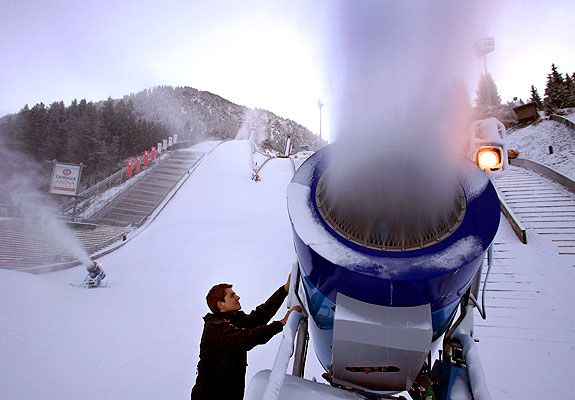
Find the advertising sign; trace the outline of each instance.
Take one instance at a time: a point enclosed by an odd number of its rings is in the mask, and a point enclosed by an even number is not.
[[[163,149],[167,150],[168,146],[167,140],[166,139],[162,139],[164,140],[161,142],[163,142],[162,149]]]
[[[173,138],[170,136],[168,139],[168,147],[171,148],[172,146],[173,141],[172,143]]]
[[[173,137],[173,143],[176,144],[177,142],[177,134],[174,134]]]
[[[81,178],[82,165],[78,165],[53,162],[53,169],[50,186],[49,193],[56,194],[74,196],[76,195],[79,187],[80,178]]]

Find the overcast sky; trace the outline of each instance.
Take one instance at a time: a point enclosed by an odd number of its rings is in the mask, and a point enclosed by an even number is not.
[[[338,45],[329,34],[335,22],[331,10],[337,1],[269,0],[205,0],[121,1],[115,2],[50,0],[0,0],[0,115],[18,112],[25,104],[46,103],[62,100],[68,105],[73,98],[99,101],[111,96],[115,98],[158,85],[189,86],[217,94],[237,104],[268,109],[284,117],[294,119],[318,134],[319,128],[318,98],[324,103],[324,118],[329,109],[333,80],[326,79],[334,69],[331,56]],[[475,29],[480,37],[495,37],[495,51],[487,55],[487,69],[493,76],[503,100],[509,102],[515,95],[526,100],[530,96],[530,87],[533,83],[543,95],[551,63],[556,63],[560,72],[575,72],[574,29],[575,3],[571,0],[543,1],[527,0],[481,1],[490,5],[487,11],[478,14]],[[481,58],[473,61],[474,70],[465,77],[472,93],[484,68]],[[370,4],[398,4],[408,11],[418,9],[423,2],[411,0],[357,2]],[[403,15],[407,29],[413,24],[408,12]],[[323,136],[329,136],[329,122],[323,121]],[[434,3],[447,9],[452,1],[439,1]]]

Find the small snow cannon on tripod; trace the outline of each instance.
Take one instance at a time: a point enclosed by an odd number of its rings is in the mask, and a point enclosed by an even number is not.
[[[95,261],[87,267],[88,274],[85,279],[82,286],[86,288],[97,288],[106,286],[106,283],[102,281],[107,276],[102,268],[102,263],[101,263]]]

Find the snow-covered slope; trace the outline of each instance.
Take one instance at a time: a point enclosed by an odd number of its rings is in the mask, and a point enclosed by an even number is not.
[[[544,120],[539,123],[515,130],[510,130],[507,132],[508,148],[520,151],[519,157],[531,160],[545,165],[554,169],[573,180],[575,180],[575,131],[571,130],[566,126],[558,122],[550,120]],[[553,154],[550,154],[549,145],[553,147]]]
[[[38,276],[0,269],[0,399],[166,399],[187,398],[194,381],[203,322],[201,317],[206,314],[205,294],[212,285],[222,282],[232,283],[241,300],[244,310],[249,311],[285,282],[295,256],[286,204],[286,188],[293,172],[289,159],[271,160],[261,171],[262,182],[251,181],[250,148],[248,141],[230,141],[219,146],[206,158],[155,221],[143,232],[117,251],[101,259],[108,276],[109,288],[89,290],[72,287],[85,277],[84,267]],[[575,303],[571,287],[575,277],[575,267],[554,255],[554,247],[541,238],[526,246],[519,243],[504,224],[495,241],[504,243],[499,272],[504,276],[515,273],[518,278],[507,283],[521,292],[521,282],[531,282],[529,299],[513,310],[509,317],[496,311],[505,305],[505,296],[517,297],[517,293],[501,291],[494,285],[492,293],[504,294],[488,305],[488,321],[478,323],[479,348],[493,399],[520,400],[531,398],[567,399],[571,396],[570,369],[575,363],[575,318],[569,308]],[[247,383],[260,370],[272,367],[280,339],[279,335],[266,345],[257,347],[248,354]],[[305,377],[320,377],[321,370],[310,347]],[[285,311],[283,307],[275,318],[280,319]]]
[[[93,290],[79,289],[69,285],[82,282],[86,268],[80,267],[52,274],[37,276],[0,269],[0,399],[164,399],[187,398],[194,381],[203,322],[201,317],[206,314],[205,295],[212,285],[223,282],[233,283],[246,312],[258,305],[286,281],[295,257],[286,207],[285,190],[293,172],[289,159],[280,159],[269,162],[261,172],[262,182],[251,181],[250,148],[248,141],[233,141],[222,144],[200,165],[168,206],[148,229],[119,250],[101,259],[111,288]],[[271,343],[250,351],[248,377],[272,364],[279,341],[279,335]]]

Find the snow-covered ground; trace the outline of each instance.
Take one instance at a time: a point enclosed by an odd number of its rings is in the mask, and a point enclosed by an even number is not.
[[[507,131],[508,148],[520,151],[519,157],[531,160],[545,165],[554,169],[573,180],[575,180],[575,131],[571,130],[566,126],[556,121],[548,120],[543,120],[537,124],[531,125],[520,129]],[[549,151],[549,146],[553,147],[553,155]],[[575,116],[571,116],[570,120],[575,122]]]
[[[261,171],[261,183],[252,181],[250,146],[248,141],[229,141],[218,146],[199,166],[168,205],[148,228],[118,250],[100,259],[108,276],[109,288],[87,290],[70,286],[82,282],[86,273],[83,267],[38,276],[0,269],[0,399],[168,399],[187,398],[194,382],[204,315],[208,311],[204,298],[210,286],[222,282],[232,283],[246,312],[261,303],[286,280],[295,257],[289,220],[286,208],[286,187],[292,176],[290,159],[271,160]],[[526,278],[534,282],[539,297],[516,310],[517,317],[509,320],[508,330],[503,323],[490,328],[489,319],[478,327],[480,353],[493,399],[514,400],[549,398],[566,399],[571,397],[571,369],[575,363],[575,318],[571,310],[574,300],[571,288],[575,277],[573,262],[555,255],[553,246],[539,237],[526,247],[519,243],[504,222],[495,242],[503,242],[512,256],[511,266],[524,272]],[[271,368],[280,340],[278,335],[265,345],[257,347],[248,354],[247,384],[259,370]],[[320,377],[322,371],[310,346],[306,371],[306,378]],[[539,331],[541,335],[517,337],[522,324]],[[286,310],[282,307],[275,319],[282,318]],[[513,141],[515,135],[528,135],[520,131],[509,134]],[[521,156],[527,158],[527,151],[520,147]]]
[[[575,257],[558,255],[556,247],[548,237],[529,231],[529,245],[524,245],[519,241],[503,216],[495,242],[495,258],[488,285],[486,299],[487,318],[484,322],[475,312],[475,336],[479,341],[478,346],[492,399],[568,399],[573,397],[569,383],[573,377],[572,369],[575,364],[575,317],[572,310],[575,303],[575,293],[572,288],[572,283],[575,279]]]
[[[165,399],[187,398],[194,383],[203,321],[201,317],[208,312],[204,297],[212,285],[223,282],[233,283],[246,312],[262,302],[286,281],[295,257],[286,203],[286,187],[292,176],[290,159],[278,159],[268,163],[261,172],[262,182],[251,181],[250,148],[248,141],[230,141],[222,144],[205,159],[151,226],[117,251],[101,259],[111,287],[97,290],[80,289],[69,285],[81,283],[86,273],[85,268],[79,267],[56,273],[37,276],[0,269],[0,399]],[[268,345],[258,347],[249,354],[248,381],[259,370],[271,367],[280,339],[279,334]],[[276,319],[281,318],[287,309],[282,308]],[[309,363],[313,369],[313,355]]]

